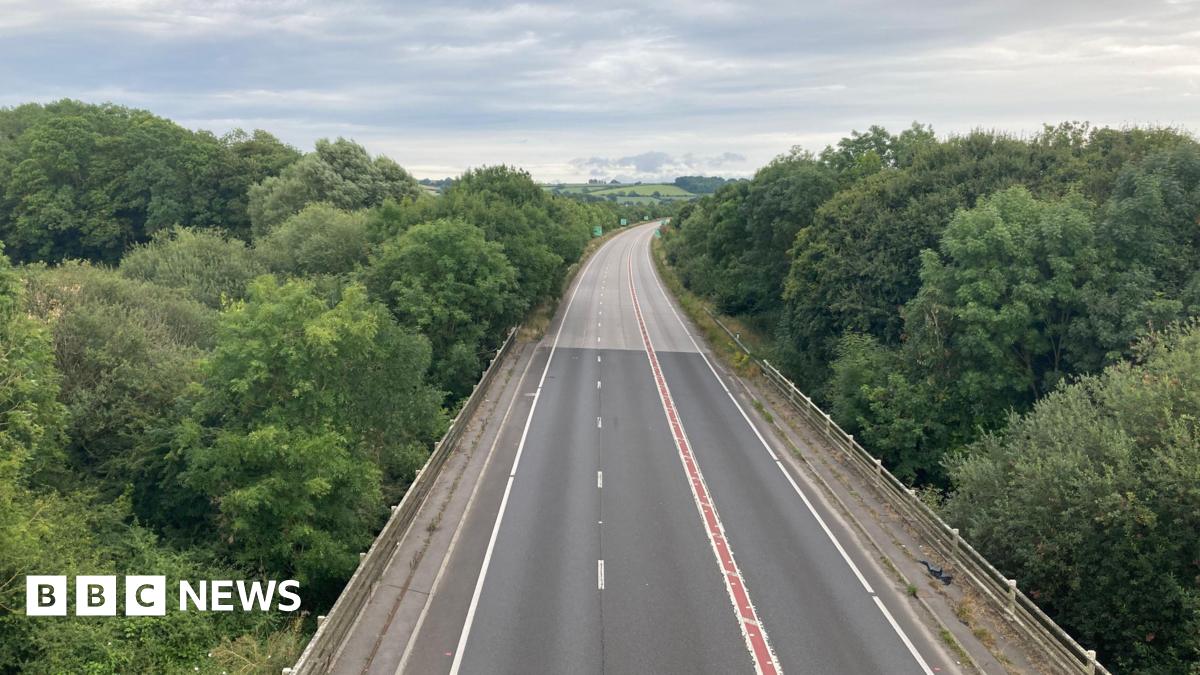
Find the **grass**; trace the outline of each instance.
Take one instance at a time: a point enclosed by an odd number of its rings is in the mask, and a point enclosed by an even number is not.
[[[601,198],[612,198],[622,203],[648,205],[690,200],[700,196],[671,183],[649,183],[645,184],[562,184],[544,185],[543,189],[551,193],[572,196],[586,195]],[[653,195],[657,192],[658,196]]]
[[[965,650],[958,642],[950,631],[944,627],[939,629],[939,635],[942,641],[958,656],[961,661],[970,661],[969,656]]]
[[[770,424],[774,423],[773,416],[765,407],[760,400],[753,399],[752,404],[762,417]]]

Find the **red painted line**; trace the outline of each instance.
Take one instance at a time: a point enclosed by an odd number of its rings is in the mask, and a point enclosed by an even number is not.
[[[640,307],[633,276],[631,255],[628,266],[630,287],[636,319],[669,425],[695,500],[718,564],[722,571],[727,591],[739,620],[739,625],[757,672],[766,675],[776,675],[783,671],[769,645],[767,637],[750,599],[749,591],[735,560],[732,548],[727,541],[717,510],[712,500],[679,418],[649,335]]]

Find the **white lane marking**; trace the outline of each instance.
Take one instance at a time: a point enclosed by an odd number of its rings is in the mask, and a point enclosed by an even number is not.
[[[603,486],[603,474],[602,470],[597,470],[597,488],[602,490]]]
[[[600,363],[601,361],[601,356],[599,355],[597,355],[597,363]]]
[[[597,380],[596,387],[597,389],[601,389],[601,381],[599,380]]]
[[[865,590],[873,596],[893,628],[902,641],[910,650],[918,664],[927,675],[932,675],[932,671],[922,656],[914,648],[910,639],[886,609],[846,550],[776,455],[740,404],[719,376],[716,370],[687,328],[684,322],[668,296],[655,268],[650,260],[650,248],[647,244],[645,250],[652,277],[671,311],[714,377],[738,410],[761,444],[767,451],[790,484],[837,550]]]
[[[602,418],[598,416],[597,419],[597,428],[602,428]]]
[[[911,641],[896,621],[878,596],[873,596],[876,605],[883,614],[893,629],[900,637],[903,643],[911,654],[919,663],[927,675],[933,675],[932,671],[923,659]]]
[[[592,255],[575,284],[556,333],[523,429],[516,454],[486,550],[450,670],[450,675],[457,675],[462,665],[462,661],[496,543],[506,509],[508,499],[517,470],[545,380],[554,357],[561,335],[582,282],[593,263],[600,256]]]
[[[456,526],[445,555],[440,565],[429,594],[407,643],[395,675],[400,675],[405,669],[416,642],[415,638],[420,634],[431,604],[429,601],[439,590],[447,568],[456,548],[463,530],[463,526],[467,519],[463,517]],[[479,474],[481,478],[488,471],[495,456],[495,450],[502,435],[497,431],[489,448],[487,457]],[[463,512],[464,516],[471,511],[483,483],[482,479],[478,480],[472,490]],[[511,399],[500,422],[498,429],[504,429],[518,398],[515,394]],[[518,380],[518,389],[523,386],[534,359],[530,358],[523,369]],[[535,394],[527,393],[522,396],[532,396]]]
[[[686,433],[659,362],[641,310],[634,279],[631,254],[628,259],[628,273],[632,303],[642,342],[682,466],[716,560],[721,570],[727,592],[739,621],[739,627],[756,672],[765,675],[776,675],[783,672],[777,657],[770,647],[768,636],[753,606],[748,586],[737,563],[730,543]]]
[[[600,559],[602,560],[598,560],[597,572],[598,574],[598,590],[604,590],[605,586],[605,571],[604,560]]]

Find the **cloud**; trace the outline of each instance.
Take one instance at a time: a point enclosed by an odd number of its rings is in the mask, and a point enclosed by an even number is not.
[[[876,124],[900,128],[918,119],[947,134],[980,126],[1034,132],[1044,122],[1084,118],[1100,124],[1164,123],[1199,128],[1200,3],[1169,0],[983,0],[967,3],[951,0],[763,1],[750,4],[718,0],[609,1],[602,4],[545,0],[511,3],[476,0],[425,3],[360,0],[332,3],[309,0],[0,0],[0,105],[71,97],[143,107],[193,126],[219,131],[261,125],[302,148],[323,136],[352,135],[376,152],[389,152],[415,171],[453,172],[484,163],[520,163],[545,181],[618,174],[634,177],[689,173],[744,175],[797,143],[815,151],[854,129]]]

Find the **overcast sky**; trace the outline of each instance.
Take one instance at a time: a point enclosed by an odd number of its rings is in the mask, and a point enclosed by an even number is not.
[[[877,123],[898,130],[916,120],[932,124],[939,135],[983,127],[1030,134],[1046,122],[1080,119],[1107,125],[1160,124],[1200,130],[1200,0],[953,0],[741,3],[699,0],[630,3],[608,0],[587,3],[315,2],[304,0],[0,0],[0,106],[66,97],[145,108],[196,129],[263,128],[304,150],[320,137],[347,136],[394,158],[422,178],[454,175],[471,166],[504,162],[528,168],[539,180],[584,179],[593,176],[651,179],[686,174],[745,175],[796,144],[815,151],[853,130]]]

